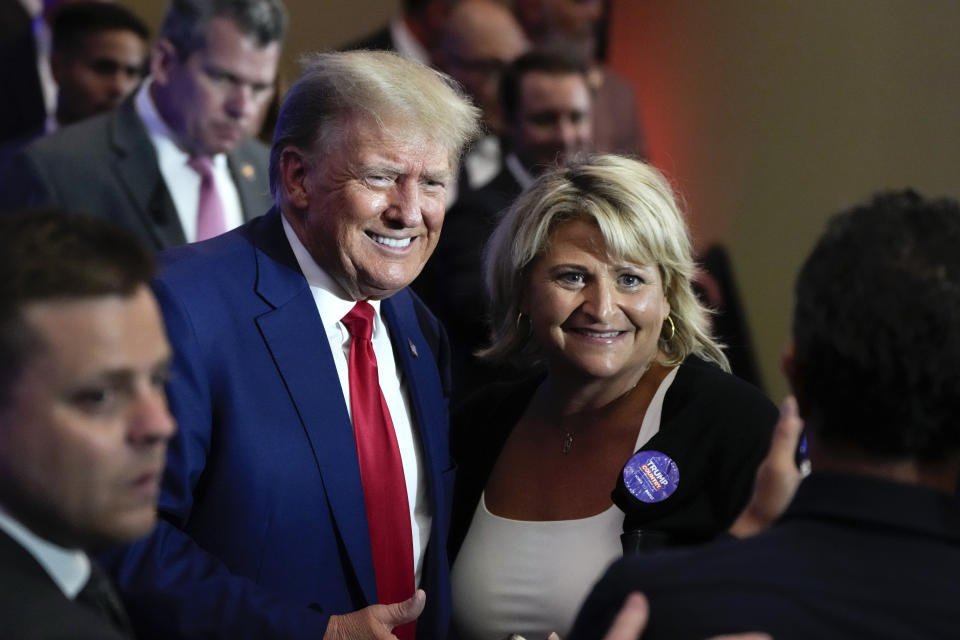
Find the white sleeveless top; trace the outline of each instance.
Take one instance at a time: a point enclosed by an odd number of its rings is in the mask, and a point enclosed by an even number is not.
[[[504,518],[491,513],[487,508],[482,494],[469,529],[452,569],[453,621],[461,640],[502,640],[514,632],[531,640],[540,640],[555,630],[562,638],[570,632],[578,610],[590,589],[611,562],[622,555],[621,540],[624,513],[614,505],[601,513],[585,518],[557,521],[523,521]],[[646,411],[634,449],[638,449],[659,431],[664,397],[676,374],[675,367],[663,380]]]

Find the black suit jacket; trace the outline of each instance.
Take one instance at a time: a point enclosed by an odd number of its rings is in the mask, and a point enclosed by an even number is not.
[[[137,113],[133,94],[116,110],[64,128],[29,145],[15,155],[0,185],[0,210],[13,210],[26,207],[59,207],[108,219],[128,229],[157,250],[183,244],[185,236],[159,167],[155,150],[146,129]],[[245,221],[260,215],[271,207],[267,174],[269,150],[259,142],[245,139],[228,157],[228,164],[239,193]]]
[[[95,612],[67,598],[59,587],[32,555],[4,532],[0,531],[0,640],[124,640],[122,636]]]
[[[678,464],[680,476],[677,491],[661,503],[645,504],[615,490],[614,501],[625,513],[625,530],[643,529],[667,534],[669,544],[690,544],[702,541],[726,530],[749,498],[757,466],[766,454],[778,412],[772,403],[753,386],[692,355],[685,360],[665,396],[659,432],[641,448],[666,453]],[[482,492],[506,440],[526,408],[542,378],[536,375],[521,382],[497,385],[473,395],[451,418],[451,444],[458,467],[450,541],[450,557],[454,558],[466,534]],[[610,487],[623,483],[621,469],[610,469]]]
[[[650,601],[651,618],[643,640],[698,640],[718,634],[763,630],[778,640],[885,639],[956,639],[960,634],[960,504],[954,497],[927,489],[860,476],[815,473],[802,482],[795,498],[781,520],[767,532],[744,540],[727,540],[686,553],[672,552],[626,558],[613,565],[588,598],[570,636],[572,640],[601,638],[629,592],[642,590]]]
[[[377,50],[396,51],[396,47],[390,32],[390,27],[388,23],[374,32],[366,35],[341,47],[341,50],[358,50],[362,49],[371,50]]]

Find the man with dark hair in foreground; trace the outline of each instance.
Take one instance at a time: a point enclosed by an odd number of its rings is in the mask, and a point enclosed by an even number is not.
[[[650,623],[644,638],[699,639],[713,634],[749,630],[770,632],[777,640],[820,638],[956,638],[960,627],[960,506],[955,496],[960,460],[960,257],[960,208],[953,200],[929,200],[909,191],[882,195],[833,219],[797,278],[792,342],[783,361],[806,428],[814,473],[803,481],[786,510],[771,529],[747,540],[723,542],[689,553],[626,558],[613,566],[590,595],[570,637],[577,639],[600,637],[630,592],[643,591],[650,602]],[[772,516],[747,510],[731,532],[747,535],[765,526]]]
[[[151,257],[132,237],[103,222],[63,213],[25,212],[0,219],[0,635],[4,638],[60,638],[109,640],[132,637],[123,609],[101,571],[93,565],[87,553],[115,543],[131,541],[148,533],[155,524],[157,499],[167,442],[175,431],[163,391],[171,353],[155,300],[147,285],[153,269]]]

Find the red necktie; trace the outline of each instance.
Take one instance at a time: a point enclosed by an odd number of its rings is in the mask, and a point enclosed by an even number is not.
[[[359,301],[342,320],[352,337],[349,355],[349,379],[351,408],[375,572],[378,601],[384,604],[402,601],[412,596],[415,588],[411,523],[402,462],[392,421],[379,384],[376,359],[371,340],[374,309],[368,302]],[[414,622],[392,630],[400,640],[414,640]]]
[[[197,213],[196,241],[204,240],[221,234],[226,231],[225,215],[222,202],[217,190],[213,172],[212,159],[206,156],[194,156],[188,161],[188,165],[201,176]]]

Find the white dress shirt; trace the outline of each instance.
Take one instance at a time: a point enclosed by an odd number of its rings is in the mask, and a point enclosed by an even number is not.
[[[28,529],[0,506],[0,528],[29,552],[46,571],[68,599],[74,599],[89,579],[91,572],[91,564],[89,558],[83,551],[76,549],[67,549],[43,539]]]
[[[390,34],[397,52],[403,57],[420,63],[430,67],[432,63],[429,54],[405,24],[403,17],[397,16],[390,21],[389,26]]]
[[[370,300],[375,311],[372,338],[380,384],[393,424],[401,456],[412,527],[415,584],[420,584],[424,554],[429,539],[432,516],[425,482],[419,480],[425,477],[422,453],[416,433],[404,373],[396,363],[390,336],[380,314],[380,301]],[[345,294],[337,283],[317,265],[284,217],[282,221],[284,231],[300,267],[312,291],[336,367],[347,411],[351,415],[348,363],[351,335],[341,320],[357,303]]]
[[[135,99],[136,109],[147,130],[156,152],[159,168],[171,197],[187,241],[192,242],[196,240],[197,228],[197,217],[201,176],[187,164],[191,157],[175,143],[173,134],[158,112],[149,93],[151,83],[148,77],[138,90]],[[218,154],[212,157],[215,184],[224,210],[226,231],[239,226],[244,222],[239,193],[231,175],[225,154]]]

